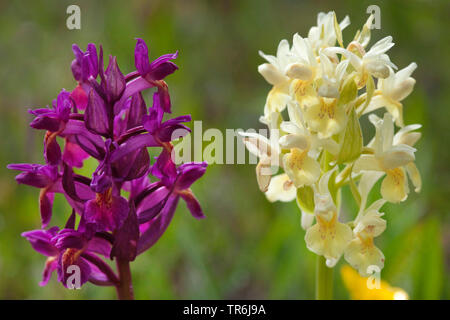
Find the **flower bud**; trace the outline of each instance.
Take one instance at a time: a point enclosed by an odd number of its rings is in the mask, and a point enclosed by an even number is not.
[[[298,63],[292,63],[286,67],[285,74],[289,77],[295,79],[305,80],[310,80],[312,77],[312,72],[310,68],[302,64]]]
[[[106,135],[110,132],[108,114],[107,107],[104,101],[98,94],[95,89],[91,89],[88,99],[88,103],[86,108],[85,117],[85,124],[87,129],[95,134]]]
[[[258,67],[258,72],[264,77],[267,82],[273,85],[275,85],[279,84],[288,80],[288,78],[279,72],[279,71],[276,67],[271,64],[267,63],[265,63],[259,66]]]
[[[106,77],[106,91],[108,98],[110,102],[114,102],[118,100],[121,96],[126,87],[126,83],[125,78],[121,72],[118,66],[116,57],[110,57],[110,61],[105,73]]]

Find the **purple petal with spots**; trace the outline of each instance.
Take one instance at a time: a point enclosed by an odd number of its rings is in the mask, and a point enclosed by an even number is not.
[[[127,200],[125,198],[116,196],[111,196],[111,199],[106,199],[98,198],[90,200],[86,202],[84,212],[84,216],[87,222],[93,223],[97,225],[97,231],[113,231],[121,227],[128,214],[129,208]]]

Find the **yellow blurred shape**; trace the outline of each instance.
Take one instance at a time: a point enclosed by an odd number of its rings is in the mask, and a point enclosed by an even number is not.
[[[368,284],[369,278],[364,277],[360,276],[358,272],[351,267],[346,265],[341,268],[341,275],[344,283],[346,287],[350,294],[351,300],[408,300],[409,298],[408,294],[404,290],[400,288],[392,287],[386,281],[380,280],[379,284],[379,288],[375,288],[371,289]]]

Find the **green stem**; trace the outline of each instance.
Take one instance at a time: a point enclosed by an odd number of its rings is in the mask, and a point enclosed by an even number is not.
[[[120,281],[116,288],[117,294],[119,300],[133,300],[134,298],[131,273],[129,261],[120,259],[116,260],[119,276]]]
[[[322,256],[317,256],[316,275],[316,300],[332,300],[333,296],[333,272],[334,268],[330,268],[326,266],[326,259]]]

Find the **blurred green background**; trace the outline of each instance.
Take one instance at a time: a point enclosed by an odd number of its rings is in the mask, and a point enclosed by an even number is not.
[[[450,1],[400,1],[275,1],[261,0],[239,1],[1,1],[0,5],[0,299],[115,299],[115,289],[95,287],[91,283],[76,291],[65,290],[54,277],[45,288],[38,287],[45,258],[32,250],[28,242],[19,236],[21,232],[39,227],[37,189],[17,185],[14,180],[15,172],[7,171],[6,164],[13,162],[42,162],[42,146],[43,132],[31,130],[28,125],[31,119],[26,109],[46,106],[62,88],[71,90],[75,85],[70,69],[72,58],[71,44],[76,43],[84,49],[89,42],[103,45],[106,54],[116,55],[121,69],[126,74],[134,69],[134,38],[143,37],[149,45],[151,58],[179,49],[179,71],[167,78],[176,115],[191,113],[194,120],[203,120],[203,130],[210,128],[262,128],[258,121],[270,87],[256,71],[263,60],[257,52],[275,53],[279,41],[284,38],[291,40],[295,31],[305,36],[311,26],[315,25],[317,12],[335,10],[340,21],[348,13],[352,23],[343,33],[347,43],[367,19],[366,7],[377,3],[381,9],[381,30],[373,30],[374,40],[392,34],[396,46],[389,51],[391,58],[401,69],[414,60],[419,66],[413,75],[417,80],[415,91],[405,101],[405,123],[423,123],[423,136],[418,144],[417,163],[423,178],[423,191],[419,194],[411,193],[407,201],[399,205],[385,205],[388,230],[375,241],[386,255],[386,265],[381,278],[406,290],[412,299],[449,299],[450,229],[448,217],[450,201],[449,140],[450,69],[448,31],[450,27]],[[257,187],[253,165],[211,165],[206,174],[193,188],[208,218],[198,222],[189,215],[183,203],[179,206],[172,224],[159,242],[134,262],[132,267],[136,297],[142,299],[305,299],[314,297],[315,256],[306,249],[300,224],[300,215],[295,203],[269,203]],[[66,8],[70,3],[81,6],[81,30],[67,30],[66,25]],[[54,223],[62,223],[70,211],[59,196],[55,204]],[[349,192],[344,195],[343,215],[349,217],[356,213]],[[335,278],[335,298],[347,299],[348,295],[337,272]],[[342,258],[337,268],[344,263]]]

